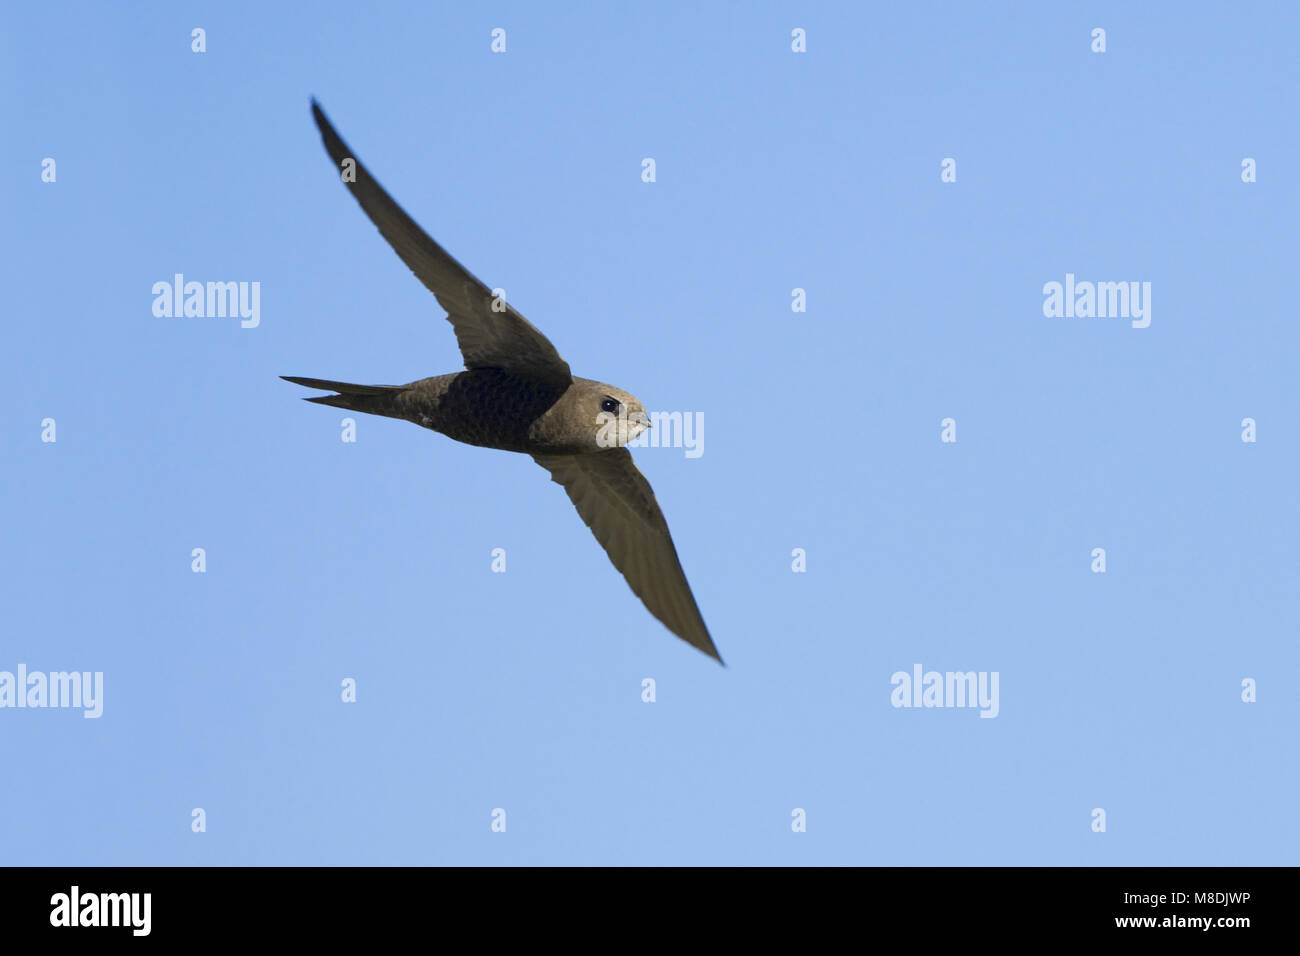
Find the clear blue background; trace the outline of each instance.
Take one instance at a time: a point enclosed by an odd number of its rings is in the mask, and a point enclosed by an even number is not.
[[[5,293],[0,669],[104,671],[105,712],[0,710],[0,860],[28,864],[846,864],[1296,864],[1298,351],[1295,6],[1121,5],[736,4],[421,4],[269,9],[264,4],[24,5],[8,12],[0,58]],[[626,387],[653,409],[704,412],[705,455],[643,448],[635,456],[656,489],[726,670],[666,633],[627,589],[557,486],[527,457],[463,446],[403,422],[361,417],[357,444],[340,442],[340,411],[307,405],[281,374],[399,383],[461,367],[451,326],[338,183],[308,113],[313,94],[378,178],[426,229],[547,333],[578,374]],[[262,326],[244,331],[236,319],[154,318],[151,285],[178,272],[191,279],[260,281]],[[890,674],[912,668],[1000,672],[1001,714],[891,708]],[[1042,285],[1065,277],[1152,282],[1152,321],[1044,318]],[[807,29],[808,53],[790,52],[791,28]],[[507,29],[508,53],[490,53],[492,28]],[[1107,548],[1108,573],[1090,572],[1092,548]],[[340,703],[343,678],[358,680],[358,703]],[[959,442],[940,443],[940,419],[952,416]],[[57,444],[40,442],[42,418],[57,419]],[[791,573],[791,549],[807,549],[807,574]],[[193,547],[207,549],[207,574],[190,572]],[[207,29],[207,53],[189,51],[194,26]],[[1240,701],[1242,679],[1258,681],[1259,703]],[[1242,418],[1258,421],[1258,443],[1240,441]],[[957,159],[958,182],[940,183],[943,158]],[[1245,156],[1258,160],[1258,183],[1240,181]],[[42,158],[57,159],[57,183],[40,181]],[[791,312],[792,288],[807,289],[808,312]],[[1107,809],[1108,832],[1091,832],[1092,808]],[[190,832],[192,808],[207,811],[207,833]],[[642,678],[657,680],[658,702],[641,702]],[[507,833],[490,832],[495,807],[508,810]],[[640,181],[645,156],[657,159],[658,182]],[[495,547],[507,549],[508,572],[490,572]],[[1096,26],[1107,29],[1108,52],[1090,52]],[[807,810],[807,833],[791,832],[793,808]]]

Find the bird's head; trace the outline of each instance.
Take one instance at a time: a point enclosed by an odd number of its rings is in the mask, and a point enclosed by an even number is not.
[[[575,377],[565,392],[530,428],[530,440],[538,450],[549,449],[566,453],[582,453],[625,446],[652,425],[643,403],[628,392],[604,383]]]
[[[651,426],[651,421],[642,402],[626,391],[604,383],[576,378],[565,398],[570,420],[578,429],[589,448],[604,449],[626,445]]]

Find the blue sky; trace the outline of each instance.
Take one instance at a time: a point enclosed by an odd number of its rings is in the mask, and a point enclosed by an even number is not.
[[[1297,860],[1297,554],[1296,241],[1295,7],[1191,4],[952,5],[388,5],[305,11],[251,4],[153,4],[130,16],[91,3],[15,8],[0,42],[4,273],[11,304],[0,364],[3,439],[0,670],[103,672],[103,710],[0,708],[0,862],[24,864],[1294,864]],[[704,415],[705,453],[639,448],[726,670],[670,635],[633,597],[556,485],[527,457],[461,445],[402,421],[359,417],[356,443],[341,442],[340,411],[308,405],[281,374],[398,383],[461,368],[451,326],[338,183],[308,113],[313,94],[366,165],[424,228],[549,335],[577,374],[625,387],[652,408]],[[154,316],[151,287],[173,277],[260,283],[260,320]],[[892,674],[913,669],[999,674],[999,709],[892,707]],[[1044,284],[1076,280],[1150,283],[1150,320],[1045,317]]]

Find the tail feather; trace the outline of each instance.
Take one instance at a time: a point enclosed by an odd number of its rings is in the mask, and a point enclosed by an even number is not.
[[[330,395],[305,398],[307,402],[337,407],[351,410],[370,411],[361,404],[367,396]]]
[[[287,376],[280,376],[286,381],[312,388],[334,391],[345,395],[376,396],[403,391],[406,386],[364,385],[335,381],[301,377]],[[312,402],[318,399],[307,399]]]
[[[305,398],[309,402],[389,417],[402,418],[407,417],[402,405],[396,400],[408,387],[402,386],[363,385],[336,381],[300,377],[280,376],[286,381],[312,388],[335,391],[339,394]]]

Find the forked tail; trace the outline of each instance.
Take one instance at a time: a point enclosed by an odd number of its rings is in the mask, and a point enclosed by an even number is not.
[[[407,390],[407,386],[362,385],[343,382],[301,377],[281,376],[284,380],[311,388],[334,391],[338,394],[306,398],[305,401],[366,413],[398,418],[405,417],[396,398]]]

